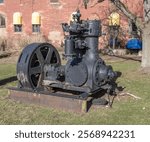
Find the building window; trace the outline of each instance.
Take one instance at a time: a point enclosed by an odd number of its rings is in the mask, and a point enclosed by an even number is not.
[[[32,32],[36,33],[40,32],[40,25],[36,24],[33,24],[32,27]]]
[[[0,28],[5,28],[6,26],[5,20],[5,16],[4,16],[0,14]]]
[[[22,32],[22,25],[14,25],[14,32]]]
[[[32,15],[32,32],[35,33],[39,33],[40,32],[41,20],[41,16],[39,12],[33,12]]]
[[[19,12],[15,12],[13,15],[13,22],[14,28],[14,32],[22,32],[22,14]]]
[[[132,27],[132,31],[136,32],[138,30],[136,25],[135,22],[133,22],[131,23]]]
[[[60,1],[58,0],[50,0],[50,3],[58,3]]]
[[[0,0],[0,3],[4,3],[4,0]]]

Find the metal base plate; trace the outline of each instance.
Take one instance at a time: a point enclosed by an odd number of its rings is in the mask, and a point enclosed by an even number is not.
[[[62,92],[49,93],[49,94],[45,92],[39,92],[37,93],[29,90],[25,90],[16,88],[9,88],[10,92],[9,98],[15,100],[15,101],[19,101],[25,103],[31,104],[35,104],[52,108],[56,108],[56,109],[68,111],[80,113],[84,113],[88,111],[92,104],[92,97],[89,97],[85,99],[78,97],[74,95],[69,94]]]
[[[20,89],[18,88],[12,87],[7,89],[11,90],[10,91],[10,93],[9,98],[13,100],[22,102],[23,103],[41,105],[39,106],[44,106],[52,108],[55,108],[59,110],[74,112],[79,113],[85,113],[92,109],[98,109],[102,106],[100,105],[94,105],[93,100],[96,98],[94,97],[88,97],[82,98],[84,97],[78,97],[82,95],[76,95],[69,93],[65,92],[61,92],[59,91],[54,93],[44,92],[35,92],[31,90]]]

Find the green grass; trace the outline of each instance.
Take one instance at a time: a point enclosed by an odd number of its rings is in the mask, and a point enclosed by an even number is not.
[[[15,75],[16,70],[15,72],[16,68],[17,67],[13,64],[9,64],[5,63],[7,64],[0,64],[0,79],[2,79],[10,77],[14,75]]]
[[[118,71],[122,72],[122,75],[117,81],[120,86],[126,87],[124,91],[131,93],[142,98],[138,100],[131,97],[121,97],[115,99],[114,103],[112,108],[101,107],[101,108],[95,110],[91,110],[86,114],[78,114],[61,111],[54,109],[43,107],[36,105],[29,105],[13,101],[8,98],[8,90],[5,88],[8,86],[15,86],[16,82],[11,83],[0,87],[0,124],[150,124],[150,116],[149,118],[150,110],[150,75],[140,73],[140,63],[132,61],[119,61],[113,63],[113,68]],[[15,65],[9,64],[0,64],[1,69],[0,70],[0,75],[2,79],[8,75],[15,75]]]

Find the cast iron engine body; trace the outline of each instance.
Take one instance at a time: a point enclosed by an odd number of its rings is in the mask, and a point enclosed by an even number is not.
[[[19,81],[20,87],[28,89],[36,89],[41,86],[45,86],[53,88],[59,88],[67,90],[77,91],[81,92],[85,92],[89,94],[96,92],[102,89],[109,90],[109,91],[113,90],[113,83],[116,76],[116,73],[113,71],[111,66],[107,66],[103,60],[99,57],[98,46],[98,39],[101,34],[101,28],[99,20],[80,20],[80,13],[79,11],[74,15],[74,20],[70,24],[64,23],[62,24],[63,30],[66,33],[64,42],[65,46],[65,50],[64,55],[67,61],[66,65],[61,65],[59,55],[57,51],[51,44],[47,43],[39,44],[41,43],[34,43],[28,46],[23,50],[18,62],[17,67],[17,76]]]

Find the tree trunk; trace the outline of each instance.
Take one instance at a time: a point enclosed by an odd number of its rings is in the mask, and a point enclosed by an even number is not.
[[[143,49],[142,53],[143,51],[142,56],[142,67],[150,67],[150,0],[144,0],[144,11],[145,25],[143,29],[143,37],[142,35],[143,41]]]
[[[143,41],[141,42],[143,42],[142,57],[142,67],[150,67],[150,23],[149,23],[147,24],[146,24],[144,29],[143,30],[143,36],[142,34]]]

